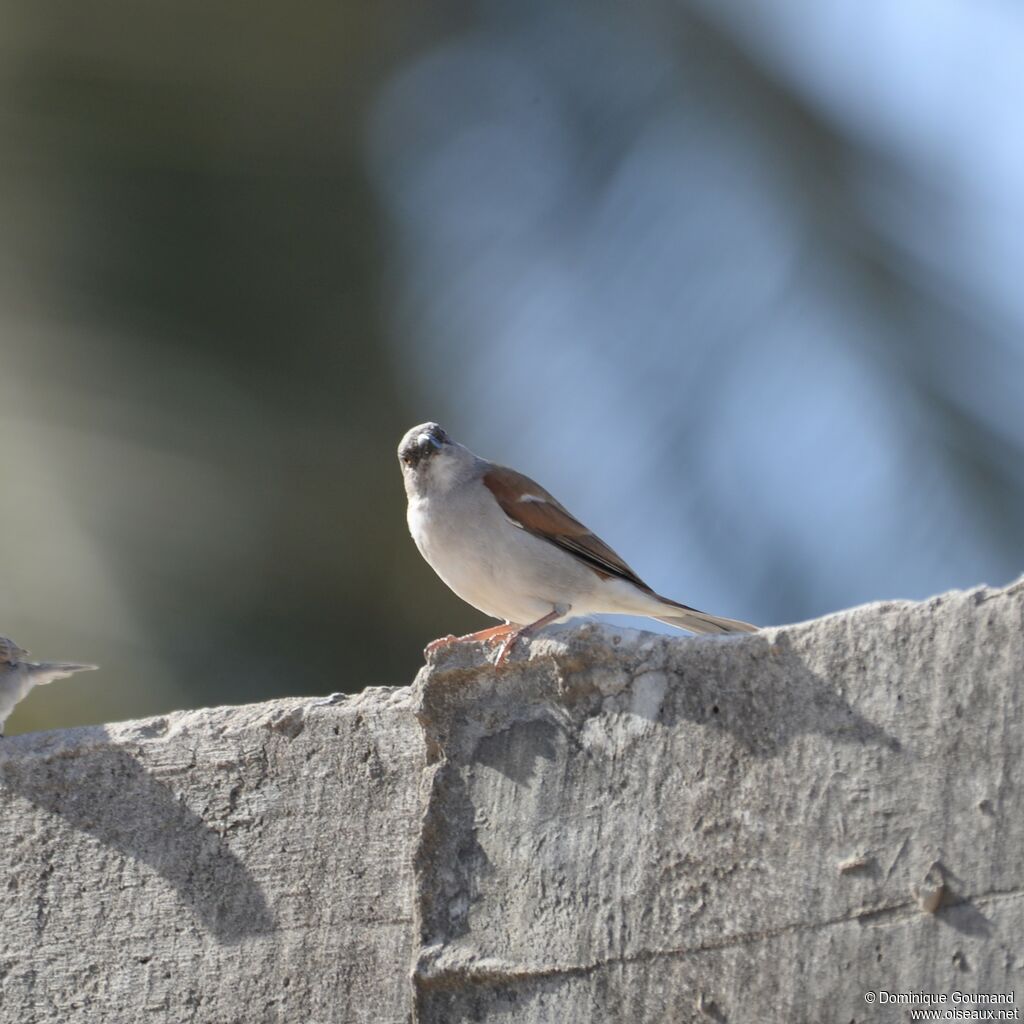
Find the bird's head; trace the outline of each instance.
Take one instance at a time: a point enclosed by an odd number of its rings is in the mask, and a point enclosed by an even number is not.
[[[428,422],[412,428],[403,437],[398,447],[398,455],[406,485],[407,492],[411,495],[423,496],[432,491],[446,489],[477,461],[470,451],[452,440],[439,424]]]

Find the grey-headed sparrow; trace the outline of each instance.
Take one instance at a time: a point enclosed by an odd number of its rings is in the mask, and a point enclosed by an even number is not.
[[[547,491],[521,473],[486,461],[450,438],[437,423],[425,423],[408,431],[397,448],[408,498],[408,523],[414,541],[426,561],[459,597],[488,615],[506,623],[462,637],[447,636],[428,644],[427,651],[461,640],[502,640],[496,664],[504,663],[516,641],[548,624],[580,616],[607,613],[646,616],[695,633],[753,632],[757,627],[744,622],[711,615],[658,595],[616,553],[571,514]]]

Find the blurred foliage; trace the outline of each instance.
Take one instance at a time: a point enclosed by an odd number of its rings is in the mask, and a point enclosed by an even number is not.
[[[802,23],[780,2],[759,15],[741,5],[481,4],[131,5],[5,3],[0,108],[6,146],[0,165],[1,544],[0,630],[41,657],[98,661],[104,670],[33,695],[9,721],[9,733],[205,705],[410,681],[427,639],[485,624],[435,579],[408,539],[394,445],[409,424],[438,418],[480,453],[536,474],[661,590],[718,613],[779,623],[862,600],[1010,579],[1024,563],[1024,404],[1020,400],[1024,303],[1007,266],[1020,244],[1019,149],[984,148],[1022,88],[942,70],[941,53],[957,52],[962,67],[1012,68],[1021,56],[1024,26],[985,4],[965,24],[929,23],[926,41],[869,5],[852,30],[821,12]],[[859,63],[881,35],[891,45],[866,81]]]
[[[424,603],[429,571],[409,556],[394,443],[418,411],[414,396],[399,394],[378,316],[380,231],[361,152],[363,110],[387,68],[432,29],[414,5],[306,4],[299,9],[90,3],[8,7],[4,18],[2,115],[7,143],[0,176],[3,360],[4,477],[11,483],[0,500],[5,570],[0,597],[1,628],[40,656],[93,658],[104,667],[96,678],[50,689],[19,709],[8,730],[137,715],[177,707],[408,680],[446,603],[455,621],[473,616],[440,592]]]

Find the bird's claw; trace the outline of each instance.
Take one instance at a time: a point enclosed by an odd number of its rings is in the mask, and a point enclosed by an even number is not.
[[[516,631],[509,634],[503,639],[494,663],[496,667],[504,665],[508,659],[516,642],[520,637],[520,632]]]
[[[451,645],[459,640],[459,637],[449,634],[428,643],[424,649],[424,656],[428,656],[438,650]]]

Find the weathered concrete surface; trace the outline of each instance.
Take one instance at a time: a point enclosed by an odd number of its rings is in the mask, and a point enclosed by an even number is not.
[[[803,625],[732,639],[663,637],[596,627],[570,628],[534,643],[496,672],[475,646],[441,653],[409,689],[371,691],[327,709],[296,700],[4,741],[0,754],[0,1021],[38,1022],[459,1022],[886,1022],[909,1020],[905,1007],[865,1003],[865,991],[1014,993],[1024,1002],[1024,695],[1024,584],[907,604],[876,605]]]
[[[1024,585],[1003,591],[982,590],[911,604],[877,605],[801,625],[736,639],[675,639],[633,634],[614,647],[586,630],[533,646],[531,662],[515,661],[504,673],[480,672],[467,652],[451,653],[420,679],[418,697],[435,779],[416,866],[422,942],[415,979],[419,1021],[501,1020],[507,1022],[906,1021],[906,1008],[865,1003],[865,991],[1012,992],[1024,1003],[1024,695]]]
[[[7,1024],[134,1024],[138,1022],[367,1022],[406,1022],[409,1010],[408,964],[413,934],[411,857],[418,830],[423,739],[409,709],[407,690],[369,691],[337,708],[308,709],[308,701],[287,700],[249,707],[180,713],[144,722],[18,737],[0,742],[0,1020]]]

